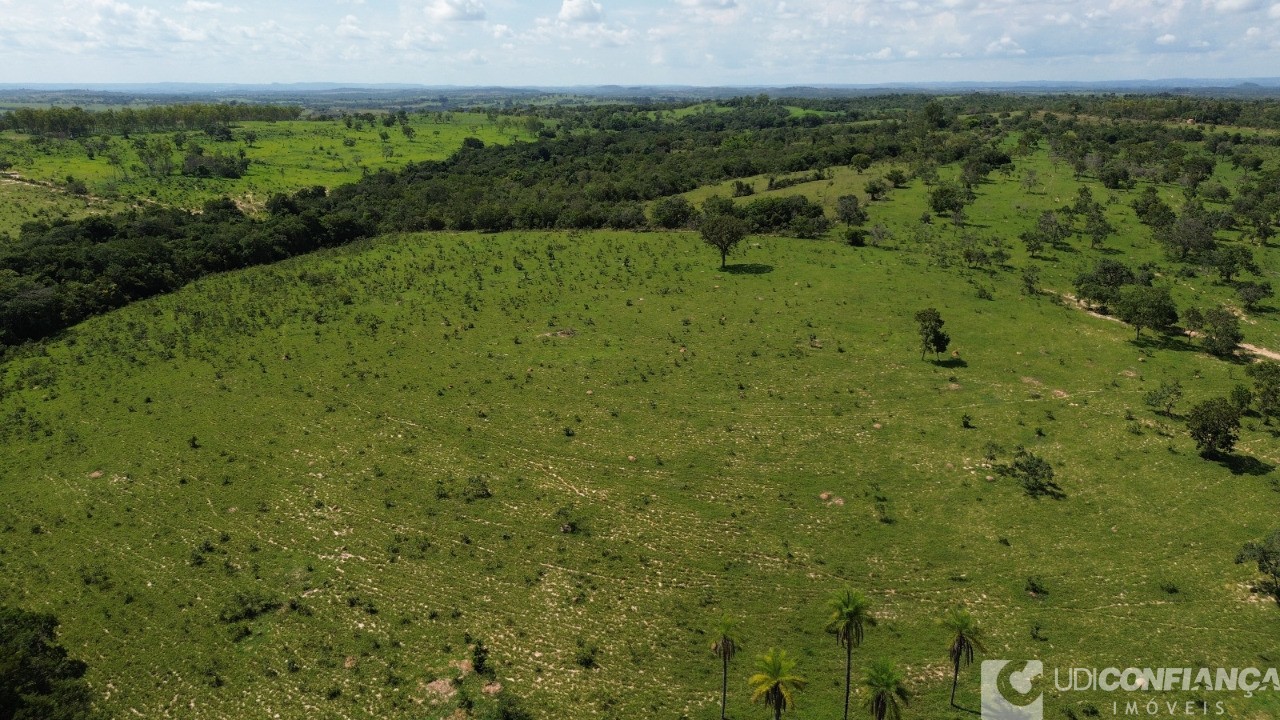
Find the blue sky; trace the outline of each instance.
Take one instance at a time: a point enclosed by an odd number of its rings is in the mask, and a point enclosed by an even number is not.
[[[1280,0],[651,0],[117,0],[0,0],[0,82],[395,82],[472,85],[881,83],[909,81],[1094,80],[1183,77],[1280,76]]]

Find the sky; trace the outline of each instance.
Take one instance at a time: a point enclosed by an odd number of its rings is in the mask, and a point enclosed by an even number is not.
[[[865,84],[940,81],[1111,80],[1175,78],[1270,77],[1280,75],[1280,0],[268,0],[0,0],[0,83],[313,82],[536,86],[597,85],[705,85]]]

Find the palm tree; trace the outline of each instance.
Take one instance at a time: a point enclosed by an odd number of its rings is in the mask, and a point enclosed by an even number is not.
[[[794,674],[796,662],[788,658],[786,652],[772,647],[767,653],[758,657],[757,664],[757,671],[748,681],[753,686],[752,703],[764,703],[773,710],[775,720],[780,720],[783,711],[795,707],[794,693],[807,685],[807,680]]]
[[[723,669],[722,682],[721,720],[725,719],[727,700],[727,675],[729,664],[734,656],[741,648],[741,643],[736,634],[736,622],[726,614],[720,620],[714,631],[713,640],[710,646],[712,652],[722,660]]]
[[[905,685],[903,676],[890,661],[880,659],[872,662],[868,668],[864,684],[871,694],[866,705],[875,720],[899,720],[901,716],[900,700],[902,705],[909,704],[910,694]]]
[[[852,650],[861,644],[864,638],[864,627],[876,625],[875,618],[869,615],[870,601],[861,593],[847,588],[831,598],[828,603],[831,615],[826,627],[826,631],[835,635],[840,645],[846,649],[846,676],[844,706],[844,719],[848,720],[851,685],[851,670]]]
[[[953,684],[951,694],[951,705],[956,708],[955,698],[958,682],[958,674],[962,665],[967,665],[973,663],[975,651],[985,652],[982,642],[982,632],[969,612],[961,608],[955,608],[947,612],[942,625],[948,630],[952,637],[948,653],[953,666]]]

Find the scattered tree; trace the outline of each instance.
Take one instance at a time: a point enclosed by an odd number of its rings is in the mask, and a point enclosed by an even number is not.
[[[753,689],[751,701],[757,704],[763,704],[773,711],[775,720],[780,720],[783,712],[795,707],[795,693],[804,689],[808,681],[794,673],[796,662],[788,657],[785,651],[772,647],[767,653],[757,658],[757,672],[750,677],[749,682]]]
[[[1236,557],[1235,562],[1241,564],[1248,562],[1255,563],[1259,572],[1265,577],[1257,588],[1271,595],[1280,604],[1280,530],[1276,530],[1260,543],[1250,542],[1245,545]]]
[[[1280,363],[1269,360],[1252,364],[1246,370],[1246,374],[1254,380],[1254,389],[1253,393],[1257,406],[1258,412],[1266,418],[1280,417]]]
[[[973,663],[975,652],[985,652],[982,640],[982,632],[971,614],[962,608],[952,608],[943,618],[943,626],[949,633],[951,638],[948,653],[953,669],[953,683],[951,691],[950,702],[953,707],[958,707],[954,701],[958,685],[958,675],[961,667]]]
[[[863,684],[869,694],[867,706],[874,720],[901,720],[901,705],[909,705],[910,694],[905,684],[905,678],[890,661],[879,659],[872,662],[867,671]]]
[[[1233,355],[1244,336],[1240,328],[1239,320],[1235,314],[1224,308],[1216,307],[1204,312],[1199,332],[1203,347],[1210,353],[1216,356],[1223,357]]]
[[[733,658],[741,648],[741,643],[737,635],[735,621],[726,614],[720,620],[714,632],[710,650],[722,661],[722,689],[721,720],[725,719],[727,700],[728,671],[729,665]]]
[[[859,226],[865,223],[868,218],[867,212],[856,195],[844,195],[837,198],[836,211],[836,217],[838,221],[850,226]]]
[[[918,330],[922,354],[920,359],[924,360],[927,353],[934,352],[936,357],[946,351],[950,342],[950,336],[941,329],[945,322],[936,308],[927,308],[915,313],[915,319],[918,324]]]
[[[1171,416],[1174,407],[1183,395],[1183,389],[1181,383],[1175,379],[1171,381],[1162,381],[1158,387],[1148,392],[1145,396],[1145,401],[1148,406],[1155,408],[1167,416]]]
[[[699,222],[699,229],[703,242],[719,251],[722,262],[722,269],[727,267],[727,257],[742,241],[747,236],[748,226],[744,221],[736,217],[725,214],[713,214],[704,216]]]
[[[851,684],[851,672],[852,652],[855,647],[860,646],[864,638],[865,627],[876,625],[875,618],[869,614],[870,602],[863,594],[847,588],[829,600],[828,605],[830,613],[826,631],[836,636],[837,641],[846,651],[846,668],[844,710],[844,719],[848,719]]]
[[[1187,417],[1188,430],[1202,456],[1230,452],[1238,438],[1240,414],[1231,401],[1226,398],[1215,398],[1203,402],[1192,408]]]
[[[1137,285],[1126,285],[1119,290],[1115,310],[1118,317],[1135,328],[1137,338],[1141,338],[1141,333],[1144,327],[1160,331],[1172,326],[1179,318],[1168,288]]]

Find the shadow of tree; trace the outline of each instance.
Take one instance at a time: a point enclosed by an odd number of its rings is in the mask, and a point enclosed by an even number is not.
[[[1275,470],[1276,466],[1265,462],[1251,456],[1231,454],[1215,458],[1222,466],[1228,469],[1235,475],[1266,476]]]
[[[744,275],[761,275],[770,273],[774,271],[774,266],[766,264],[752,263],[737,264],[729,265],[721,269],[721,271],[729,274]]]

